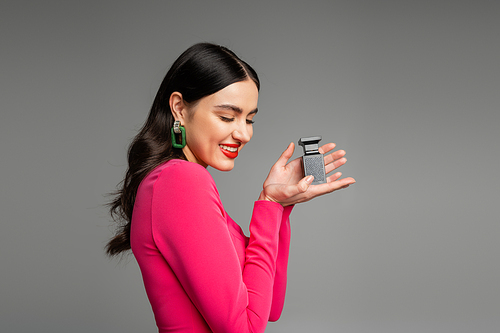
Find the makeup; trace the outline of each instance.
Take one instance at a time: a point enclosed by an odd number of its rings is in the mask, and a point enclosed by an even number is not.
[[[219,146],[222,152],[226,157],[234,159],[235,158],[238,156],[238,151],[239,145],[237,144],[220,144]]]

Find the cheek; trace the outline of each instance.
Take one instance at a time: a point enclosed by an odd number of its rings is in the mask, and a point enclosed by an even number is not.
[[[213,153],[218,147],[216,144],[220,141],[222,141],[221,133],[224,133],[223,127],[220,126],[216,123],[208,121],[204,122],[199,122],[194,126],[190,127],[190,131],[189,135],[186,129],[187,142],[193,150],[198,156],[203,156],[206,158],[209,154],[213,154]]]

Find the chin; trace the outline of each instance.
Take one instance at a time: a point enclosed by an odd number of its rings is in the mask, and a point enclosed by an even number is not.
[[[231,162],[227,163],[220,163],[212,165],[210,165],[211,167],[220,171],[226,172],[231,171],[234,167],[234,162]]]

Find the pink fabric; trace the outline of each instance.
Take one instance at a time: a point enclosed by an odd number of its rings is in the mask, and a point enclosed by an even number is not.
[[[280,204],[266,201],[256,201],[250,225],[250,238],[246,237],[239,226],[228,216],[223,207],[215,184],[209,172],[199,164],[178,160],[172,160],[159,166],[143,180],[138,190],[132,217],[131,246],[142,273],[146,291],[153,309],[159,332],[264,332],[267,322],[277,320],[281,314],[285,296],[290,236],[289,216],[292,207],[283,208]]]

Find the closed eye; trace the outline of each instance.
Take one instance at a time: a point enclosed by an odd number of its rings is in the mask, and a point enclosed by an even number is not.
[[[222,116],[220,116],[220,119],[225,122],[230,122],[234,121],[234,118],[229,118]]]
[[[230,122],[234,121],[234,118],[230,118],[222,116],[219,116],[220,119],[225,122]],[[256,122],[250,119],[247,119],[246,122],[248,124],[253,124]]]

